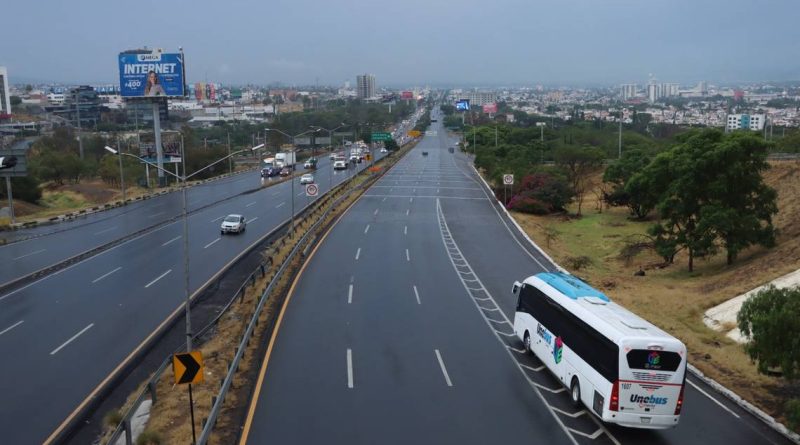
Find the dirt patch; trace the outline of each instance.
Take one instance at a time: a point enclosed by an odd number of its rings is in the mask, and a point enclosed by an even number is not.
[[[765,181],[778,192],[778,212],[773,221],[779,232],[776,247],[769,249],[754,247],[742,253],[734,265],[727,267],[724,254],[695,262],[696,271],[687,273],[687,258],[680,254],[674,264],[664,268],[660,258],[647,248],[626,261],[620,254],[627,239],[643,234],[652,223],[628,220],[627,209],[620,208],[586,211],[581,219],[566,219],[559,216],[544,217],[515,213],[514,216],[526,232],[560,264],[566,265],[569,260],[583,255],[594,260],[576,273],[607,293],[612,299],[682,340],[690,352],[692,363],[705,373],[783,422],[783,405],[788,394],[797,392],[797,385],[790,385],[784,380],[759,374],[742,347],[720,333],[707,328],[702,321],[703,311],[790,272],[800,269],[800,164],[793,162],[775,162],[765,176]],[[588,194],[583,209],[596,209],[596,198]],[[545,242],[547,227],[558,230],[559,237]],[[640,267],[647,272],[645,276],[633,276]]]

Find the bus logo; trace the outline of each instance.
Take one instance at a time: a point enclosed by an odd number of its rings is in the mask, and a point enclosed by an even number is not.
[[[660,355],[659,353],[655,351],[651,351],[648,355],[647,360],[649,367],[655,368],[659,368],[660,366]]]
[[[563,342],[560,336],[558,336],[555,340],[553,352],[555,363],[558,364],[562,360],[563,350]]]

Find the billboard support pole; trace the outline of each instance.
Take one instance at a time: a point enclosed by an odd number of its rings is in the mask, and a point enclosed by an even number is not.
[[[164,187],[166,184],[166,180],[163,169],[163,149],[161,139],[161,131],[159,107],[158,101],[153,101],[152,104],[154,127],[155,142],[157,158],[157,163],[158,169],[157,173],[158,177],[158,183],[159,187]]]
[[[15,224],[15,220],[13,204],[12,188],[11,184],[11,180],[10,176],[6,176],[6,184],[9,206],[11,224]]]

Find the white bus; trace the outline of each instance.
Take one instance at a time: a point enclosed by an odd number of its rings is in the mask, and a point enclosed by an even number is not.
[[[606,296],[572,275],[561,273],[539,273],[513,285],[512,291],[518,298],[514,321],[515,333],[524,343],[527,350],[536,355],[570,392],[572,403],[577,407],[582,404],[604,421],[628,427],[655,429],[673,427],[678,424],[683,402],[687,356],[685,344],[648,322],[609,300]]]

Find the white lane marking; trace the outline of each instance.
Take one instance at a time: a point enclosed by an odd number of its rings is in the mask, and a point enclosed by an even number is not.
[[[410,262],[410,254],[408,249],[405,250],[406,256],[406,260]]]
[[[350,304],[352,303],[353,291],[353,284],[350,284],[348,290],[348,304]]]
[[[15,260],[21,259],[23,258],[37,254],[46,251],[46,249],[41,249],[36,251],[17,257],[12,259]]]
[[[527,365],[522,364],[519,366],[521,366],[526,369],[536,372],[539,372],[545,369],[545,365],[542,365],[538,367],[534,368]]]
[[[407,226],[404,226],[404,235],[407,235]]]
[[[491,200],[484,197],[467,197],[445,196],[423,195],[415,195],[414,198],[438,199],[448,199],[471,200]],[[365,194],[361,197],[378,198],[386,195]],[[387,197],[396,198],[408,198],[409,195],[393,195]]]
[[[280,191],[274,191],[276,192],[272,193],[272,196],[276,196],[280,194]]]
[[[387,201],[386,200],[386,197],[384,197],[382,201],[383,202]]]
[[[568,428],[569,431],[593,440],[600,436],[604,431],[602,428],[599,429],[590,435],[581,431],[576,430],[572,428]],[[560,411],[562,410],[557,410]]]
[[[167,275],[173,270],[169,269],[161,275],[146,285],[145,288],[148,288]]]
[[[250,207],[256,204],[256,202],[253,202],[246,204],[245,208],[246,207]]]
[[[276,206],[276,208],[280,208],[281,206],[285,205],[285,202],[284,202],[280,203],[280,204]]]
[[[410,209],[407,209],[406,214],[406,216],[408,216],[410,212]]]
[[[687,379],[687,383],[688,383],[702,394],[710,399],[718,405],[727,411],[739,420],[740,416],[736,414],[736,413],[719,401],[691,381],[691,380]]]
[[[366,227],[365,226],[364,234],[367,234],[369,230],[370,226],[368,223]]]
[[[167,212],[160,212],[156,213],[148,216],[151,218],[153,218],[164,214]]]
[[[376,208],[373,214],[376,216],[377,215],[379,210],[377,209]]]
[[[437,189],[436,193],[439,194],[440,193],[440,189],[437,188]]]
[[[174,238],[169,240],[162,244],[162,248],[163,247],[181,238],[183,236],[178,236]]]
[[[246,220],[246,223],[251,223],[257,220],[258,218],[259,217],[255,217],[249,220]]]
[[[101,280],[118,271],[121,270],[122,267],[118,267],[113,270],[97,278],[92,281],[93,284]]]
[[[220,220],[224,218],[225,218],[226,215],[222,215],[224,216],[221,216],[210,221],[211,223],[212,221],[212,223]]]
[[[352,351],[349,347],[346,352],[347,368],[347,374],[348,388],[352,389],[354,386],[353,370],[352,361]]]
[[[306,193],[304,192],[300,192],[302,193],[297,194],[297,196],[302,196]]]
[[[441,186],[402,186],[404,185],[398,186],[392,186],[391,188],[388,186],[374,185],[370,188],[390,188],[390,191],[393,191],[394,188],[411,188],[415,191],[417,188],[424,189],[443,189],[466,190],[475,190],[477,191],[482,189],[478,187],[463,187]]]
[[[221,238],[218,238],[204,246],[204,249],[206,249],[214,244],[219,241],[220,241]]]
[[[421,304],[421,302],[418,291],[416,285],[414,285],[413,288],[416,299],[418,304]]]
[[[562,414],[572,418],[576,418],[587,413],[585,410],[581,410],[577,412],[573,413],[568,412],[555,407],[553,407],[554,410]],[[597,430],[601,433],[602,433],[602,430]],[[594,434],[600,435],[596,433]]]
[[[413,197],[410,197],[409,199],[409,203],[413,203]]]
[[[93,327],[94,323],[91,323],[61,345],[52,351],[51,350],[50,355],[54,355],[69,344],[91,328]]]
[[[435,349],[435,353],[437,358],[446,382],[448,386],[452,387],[453,385],[451,381],[440,353],[438,349]]]
[[[1,331],[0,330],[0,335],[2,335],[10,331],[24,322],[25,321],[21,320],[20,321]]]
[[[357,250],[355,257],[356,262],[358,260],[360,256],[361,249],[360,246]]]
[[[95,232],[94,235],[99,235],[108,232],[117,228],[117,226],[115,226],[113,227],[99,231],[100,232]]]

